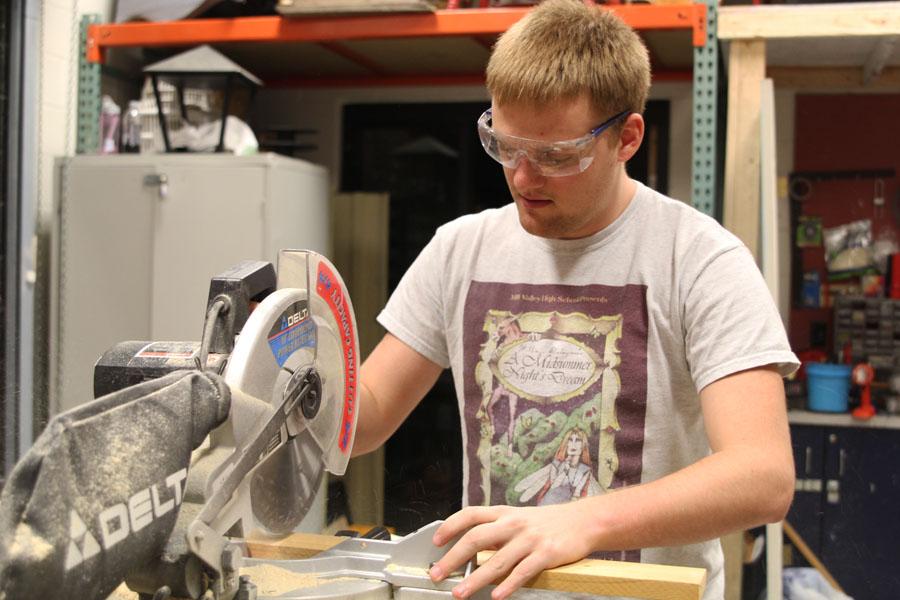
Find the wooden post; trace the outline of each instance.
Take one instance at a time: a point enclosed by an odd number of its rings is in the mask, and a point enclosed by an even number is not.
[[[725,587],[724,600],[742,600],[742,577],[743,565],[744,531],[737,531],[721,537],[721,541],[724,558],[724,567]]]
[[[356,317],[360,348],[360,359],[364,360],[385,333],[375,319],[387,300],[388,272],[389,196],[385,193],[359,193],[337,194],[333,199],[332,206],[333,261],[346,283]],[[349,508],[353,522],[371,525],[382,525],[384,512],[384,448],[374,452],[352,459],[343,480],[348,499]]]
[[[741,239],[751,251],[755,257],[759,258],[760,210],[760,113],[762,80],[765,76],[765,40],[736,40],[731,43],[729,58],[729,73],[724,195],[724,225]]]
[[[765,76],[765,42],[761,40],[736,40],[731,43],[729,52],[728,93],[723,220],[724,226],[738,236],[749,249],[755,258],[759,261],[761,176],[760,165],[760,115],[762,82]],[[726,579],[726,600],[739,600],[742,586],[743,552],[743,532],[738,532],[722,538]]]

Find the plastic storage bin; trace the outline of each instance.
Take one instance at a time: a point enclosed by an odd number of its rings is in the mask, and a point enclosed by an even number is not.
[[[806,365],[808,396],[807,406],[811,411],[834,412],[846,412],[848,408],[851,368],[847,365],[820,363],[810,363]]]

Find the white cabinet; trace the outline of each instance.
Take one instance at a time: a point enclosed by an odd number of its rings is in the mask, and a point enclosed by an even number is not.
[[[50,228],[52,241],[48,324],[48,388],[50,413],[56,413],[93,398],[92,369],[97,358],[112,345],[123,340],[200,340],[210,278],[243,259],[274,261],[281,248],[308,248],[330,255],[327,171],[320,166],[271,154],[246,157],[219,155],[164,154],[160,155],[79,156],[56,161],[57,217]]]

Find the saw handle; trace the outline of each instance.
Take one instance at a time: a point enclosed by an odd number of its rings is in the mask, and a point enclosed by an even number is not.
[[[227,354],[233,350],[236,333],[240,332],[247,320],[251,311],[251,303],[260,300],[275,290],[277,286],[276,272],[272,264],[264,261],[243,261],[213,278],[210,283],[207,307],[208,315],[215,304],[225,298],[231,303],[229,309],[222,313],[223,319],[220,327],[214,327],[210,333],[209,352]],[[208,328],[216,323],[209,323],[209,316],[204,324],[204,339]]]

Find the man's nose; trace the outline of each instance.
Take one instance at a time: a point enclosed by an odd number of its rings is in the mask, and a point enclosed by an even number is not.
[[[518,190],[525,190],[534,187],[543,183],[545,178],[531,162],[525,153],[520,153],[517,164],[514,168],[513,175],[513,182]]]

